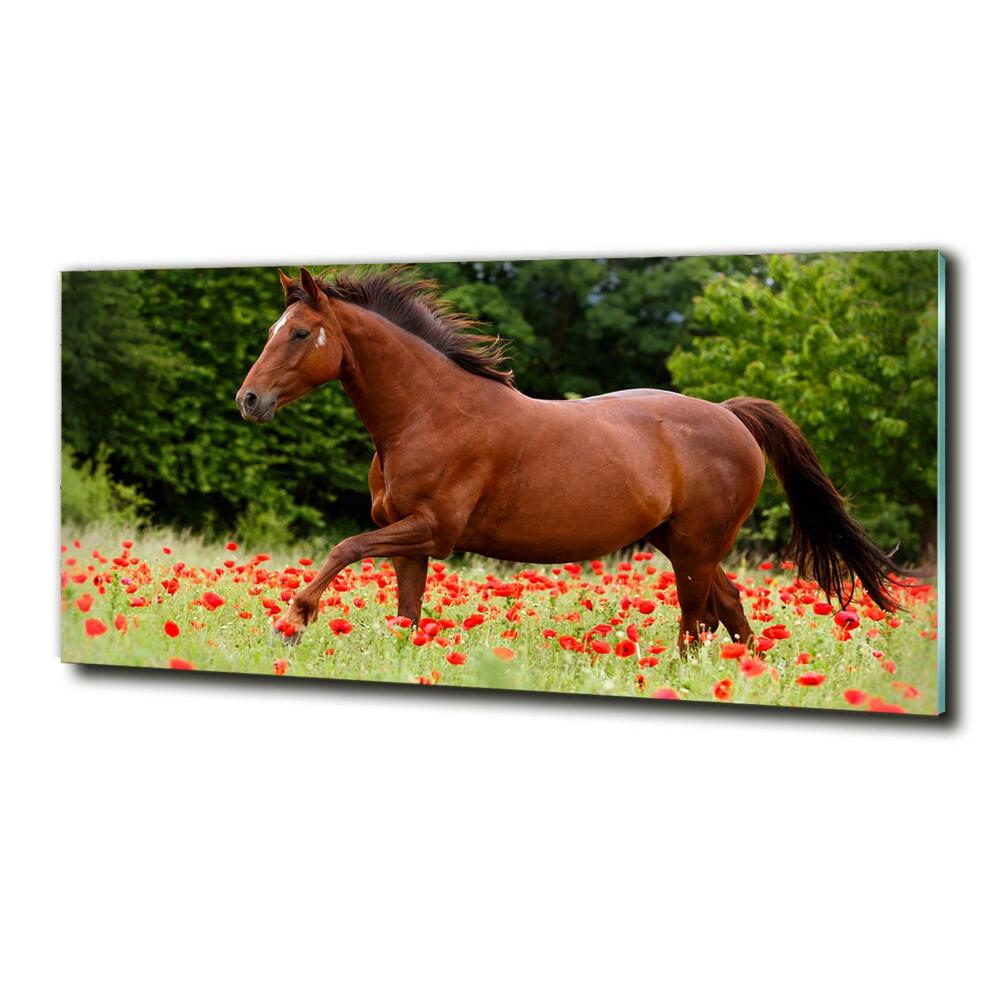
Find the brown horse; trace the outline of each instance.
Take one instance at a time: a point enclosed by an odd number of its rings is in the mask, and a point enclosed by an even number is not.
[[[797,426],[772,402],[741,397],[717,404],[657,389],[632,389],[584,399],[551,401],[529,398],[516,390],[500,344],[436,297],[434,286],[399,268],[362,275],[342,272],[332,280],[316,279],[304,268],[297,282],[279,271],[286,305],[235,399],[247,421],[270,421],[278,409],[326,382],[339,379],[370,434],[375,450],[369,476],[375,529],[337,543],[313,581],[298,593],[280,627],[292,642],[316,618],[321,596],[340,571],[366,557],[391,558],[399,583],[398,614],[418,620],[430,555],[442,559],[457,549],[520,562],[561,563],[603,556],[645,540],[663,552],[674,566],[680,611],[680,650],[703,629],[715,630],[721,621],[735,640],[754,642],[737,589],[720,567],[763,486],[765,453],[787,492],[792,518],[790,556],[830,594],[842,598],[858,579],[883,609],[895,608],[887,583],[897,568],[867,537],[852,517]]]

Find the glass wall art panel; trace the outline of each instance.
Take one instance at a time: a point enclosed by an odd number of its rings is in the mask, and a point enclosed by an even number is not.
[[[277,685],[308,678],[708,702],[899,714],[936,715],[944,710],[944,260],[936,251],[888,251],[380,264],[73,271],[62,275],[62,657],[72,663],[273,675]]]

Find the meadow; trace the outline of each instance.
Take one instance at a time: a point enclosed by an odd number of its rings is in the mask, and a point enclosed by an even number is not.
[[[791,564],[767,561],[728,565],[757,637],[753,650],[731,640],[723,631],[694,638],[684,659],[677,651],[678,600],[669,562],[657,552],[641,550],[581,565],[519,566],[470,557],[431,562],[421,620],[396,619],[396,581],[389,561],[368,560],[343,572],[326,593],[320,615],[297,646],[285,646],[273,628],[297,590],[311,579],[325,552],[267,552],[154,530],[127,535],[98,525],[78,532],[65,528],[61,556],[62,659],[76,663],[474,687],[913,714],[937,713],[937,599],[930,583],[896,588],[904,608],[887,616],[859,590],[845,610],[795,574]]]

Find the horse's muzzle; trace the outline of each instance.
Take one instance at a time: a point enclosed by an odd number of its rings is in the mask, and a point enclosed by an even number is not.
[[[236,401],[242,417],[249,422],[260,423],[268,422],[273,419],[277,408],[277,395],[262,396],[252,390],[246,389],[237,394]]]

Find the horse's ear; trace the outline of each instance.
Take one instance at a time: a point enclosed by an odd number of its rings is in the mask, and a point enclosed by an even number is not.
[[[278,274],[285,296],[287,296],[295,281],[287,275],[280,267],[278,270]]]
[[[322,293],[315,280],[307,268],[303,267],[300,270],[300,280],[303,289],[310,298],[318,304],[322,301]]]

